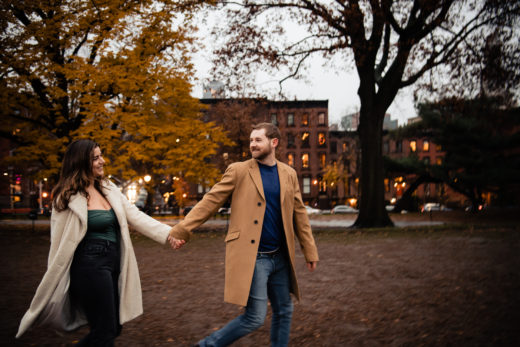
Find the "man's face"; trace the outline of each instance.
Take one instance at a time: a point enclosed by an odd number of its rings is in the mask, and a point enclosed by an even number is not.
[[[250,139],[250,151],[253,158],[261,161],[271,154],[274,150],[273,143],[274,139],[269,140],[265,134],[265,129],[256,129],[251,132]]]

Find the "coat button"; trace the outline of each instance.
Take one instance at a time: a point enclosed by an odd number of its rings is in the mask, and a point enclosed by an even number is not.
[[[254,224],[258,224],[258,221],[256,220],[255,219]]]
[[[251,239],[251,243],[254,244],[255,242],[254,238],[252,241]]]

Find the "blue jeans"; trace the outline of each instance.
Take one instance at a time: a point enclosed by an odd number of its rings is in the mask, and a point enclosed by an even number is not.
[[[91,331],[75,346],[114,346],[114,340],[121,332],[121,326],[119,320],[119,306],[118,279],[120,271],[120,255],[119,244],[110,241],[98,239],[84,239],[78,246],[75,252],[70,272],[70,297],[73,304],[79,306],[85,312]]]
[[[288,346],[293,305],[290,295],[290,268],[284,252],[277,252],[273,254],[258,254],[247,305],[244,313],[233,320],[225,326],[199,342],[200,346],[204,347],[208,346],[215,347],[226,346],[262,326],[266,317],[268,300],[271,302],[272,312],[271,337],[271,346]]]

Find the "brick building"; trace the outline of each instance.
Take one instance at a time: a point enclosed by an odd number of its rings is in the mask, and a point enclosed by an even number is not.
[[[271,122],[277,125],[282,133],[282,140],[277,150],[277,158],[293,167],[297,172],[303,199],[308,204],[316,206],[327,196],[327,190],[323,180],[323,171],[329,160],[328,100],[280,101],[271,101],[263,99],[246,99],[242,100],[220,99],[201,99],[202,103],[210,107],[206,112],[206,119],[214,121],[230,131],[233,140],[242,144],[233,149],[225,149],[225,153],[221,153],[225,158],[225,165],[219,164],[221,170],[231,162],[250,158],[248,143],[251,125],[262,122]],[[216,109],[218,105],[225,103],[231,111],[238,104],[249,110],[248,114],[242,118],[248,118],[241,127],[241,129],[230,130],[238,120],[230,120],[228,115],[224,113],[212,113],[212,109]],[[191,196],[198,201],[208,188],[199,187],[190,190]],[[221,156],[217,155],[219,162]]]

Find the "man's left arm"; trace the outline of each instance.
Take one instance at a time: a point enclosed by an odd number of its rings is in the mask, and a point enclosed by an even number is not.
[[[318,253],[309,220],[301,195],[297,178],[294,174],[292,181],[294,192],[294,201],[293,222],[293,226],[296,237],[297,237],[306,260],[309,271],[313,271],[316,267],[317,261],[319,261]]]

